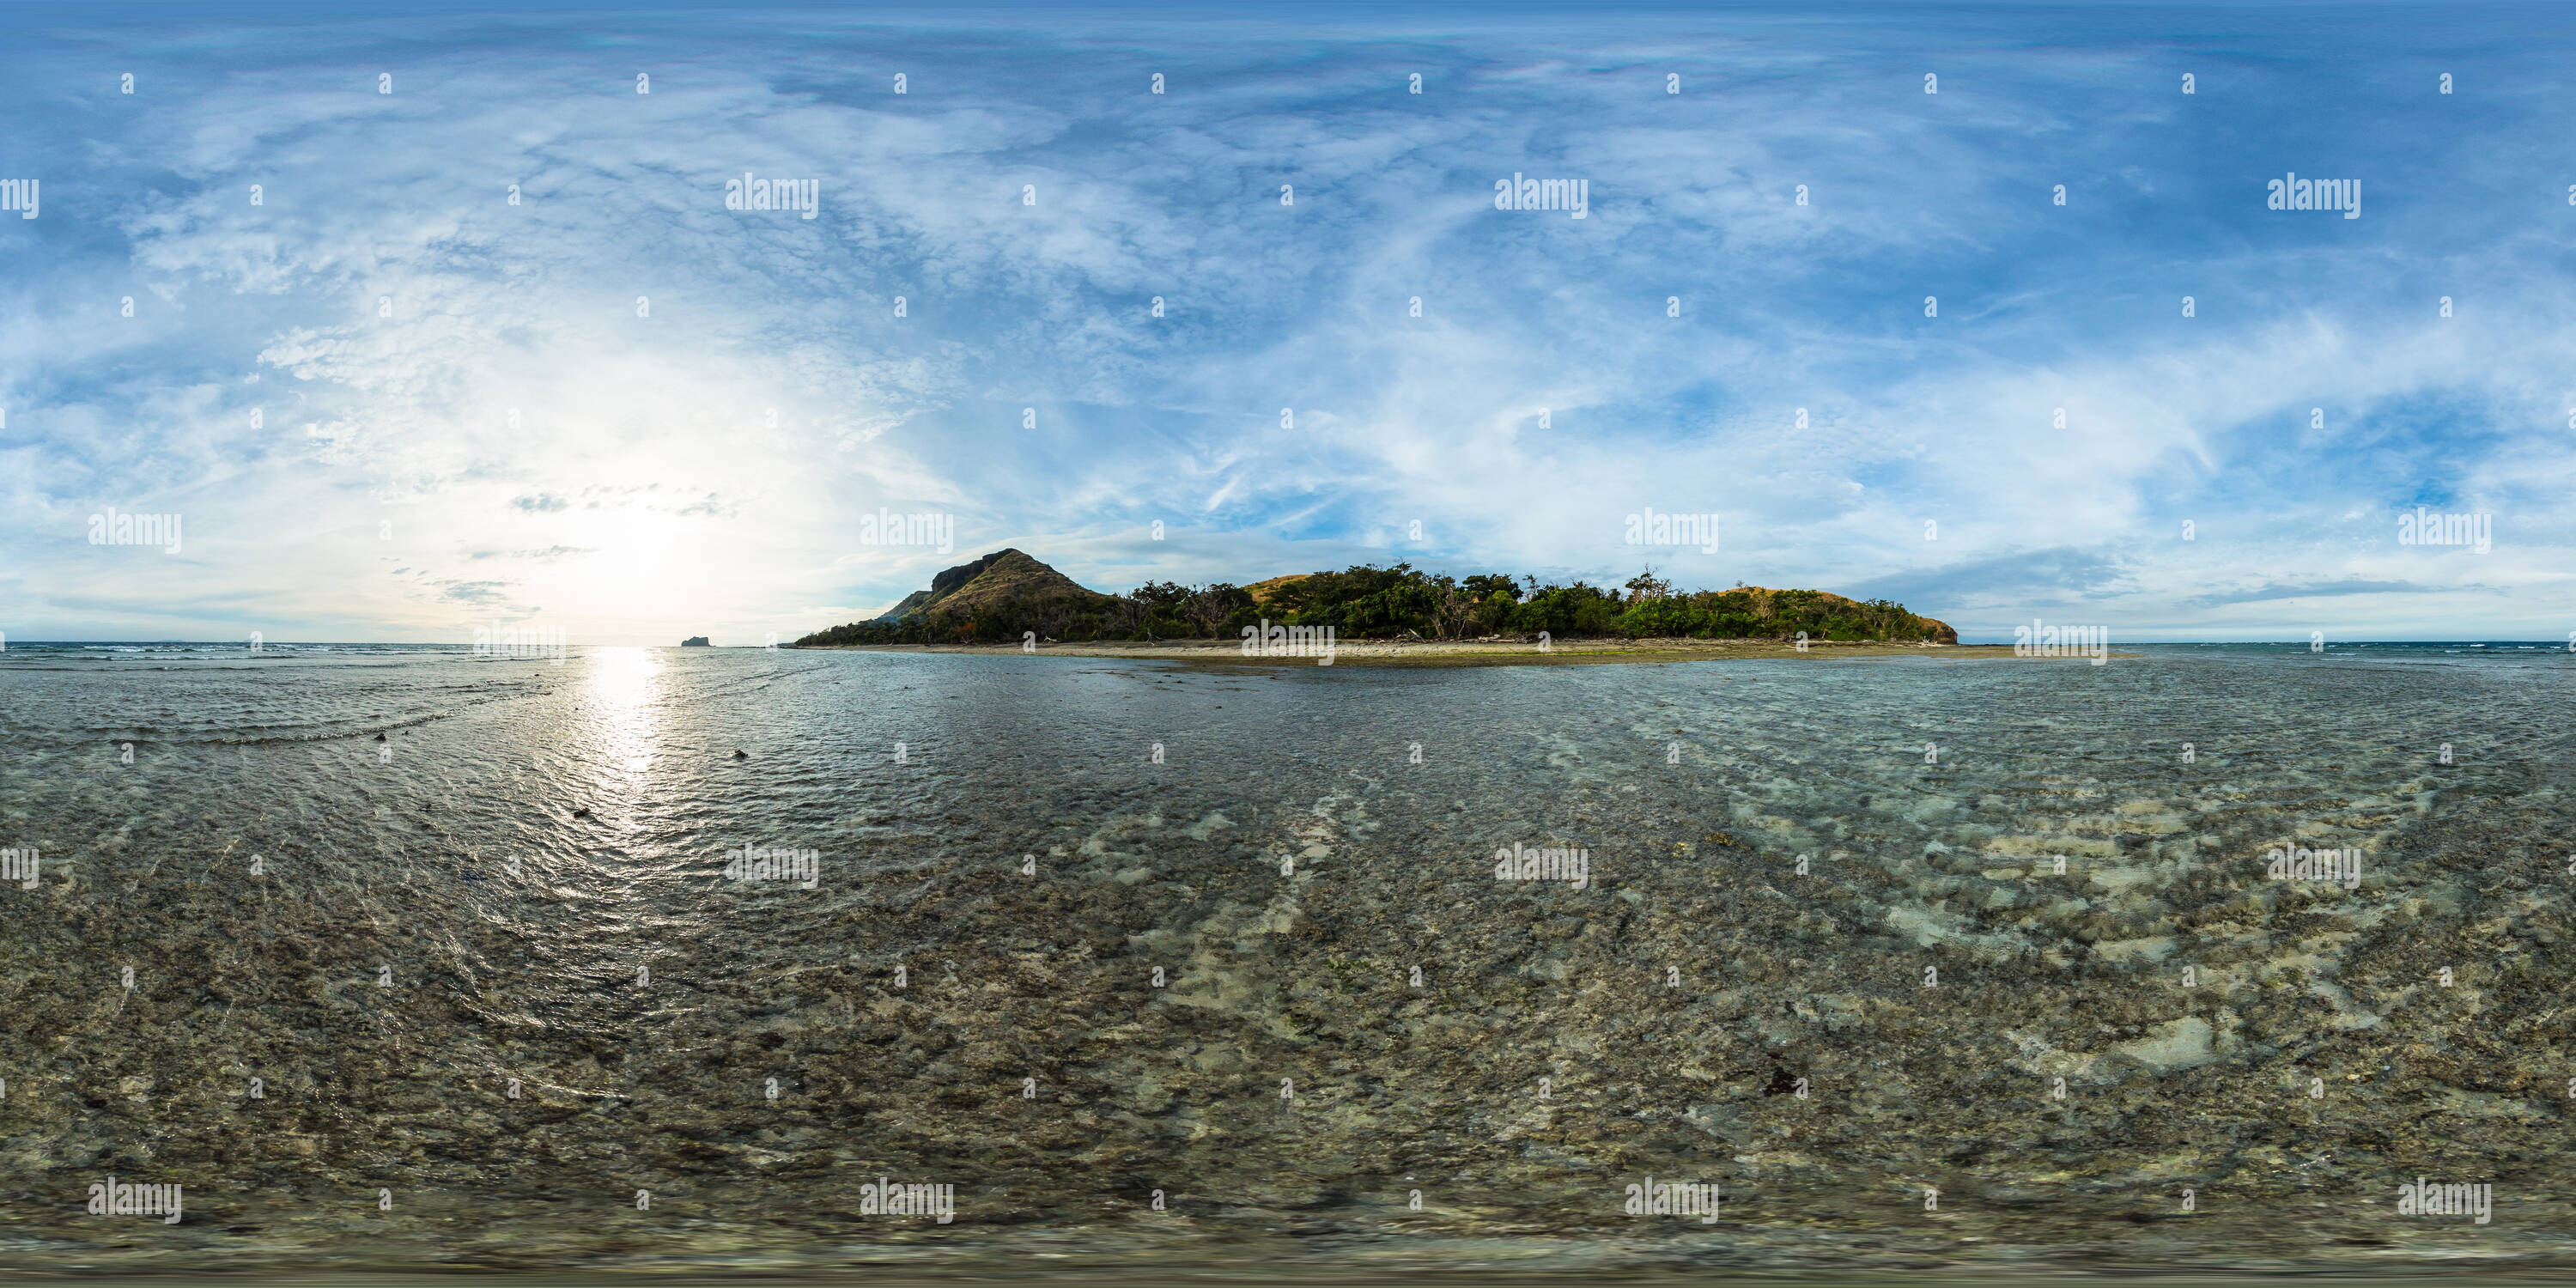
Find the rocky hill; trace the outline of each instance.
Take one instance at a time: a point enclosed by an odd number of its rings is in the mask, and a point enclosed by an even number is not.
[[[1064,600],[1080,606],[1104,608],[1119,602],[1116,596],[1094,592],[1020,551],[1008,548],[938,573],[927,590],[915,592],[873,622],[899,624],[916,619],[962,618],[1012,605]]]

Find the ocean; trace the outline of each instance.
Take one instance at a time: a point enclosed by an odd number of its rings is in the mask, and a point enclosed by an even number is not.
[[[920,1276],[1483,1273],[1584,1278],[1617,1272],[2508,1267],[2570,1253],[2570,1029],[2576,660],[2561,644],[2122,645],[2110,664],[1989,658],[1783,659],[1557,667],[1241,667],[1067,657],[728,649],[574,649],[558,660],[435,646],[10,645],[0,659],[0,1211],[0,1262],[35,1272],[494,1269]],[[168,1211],[91,1210],[92,1187],[178,1186]]]

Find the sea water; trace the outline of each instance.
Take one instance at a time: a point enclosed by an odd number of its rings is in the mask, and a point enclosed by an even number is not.
[[[18,1267],[210,1271],[308,1266],[953,1271],[1563,1272],[2154,1261],[2207,1268],[2563,1253],[2566,1240],[2570,834],[2576,659],[2549,645],[2137,646],[2110,664],[1959,657],[1444,668],[1211,667],[1061,656],[576,648],[559,662],[431,646],[10,646],[0,657],[0,846],[30,857],[35,888],[0,883],[0,1238]],[[2492,1223],[2392,1215],[2416,1178],[2493,1186]],[[181,1219],[90,1214],[86,1196],[105,1181],[184,1187]],[[2293,880],[2266,856],[2333,851],[2335,880]]]

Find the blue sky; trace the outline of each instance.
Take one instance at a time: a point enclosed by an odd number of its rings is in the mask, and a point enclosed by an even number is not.
[[[1097,588],[1260,577],[1366,561],[1621,581],[1649,562],[1684,586],[1793,585],[1892,598],[1988,639],[2030,619],[2108,625],[2115,639],[2563,638],[2576,627],[2576,140],[2565,128],[2576,20],[2563,6],[1655,6],[1551,17],[1525,6],[1129,7],[554,9],[158,5],[0,8],[0,178],[41,181],[38,218],[0,211],[0,620],[9,638],[461,640],[489,621],[543,623],[586,643],[756,642],[875,614],[946,566],[1015,545]],[[817,181],[816,216],[726,209],[725,182],[743,175]],[[1626,545],[1629,514],[1718,514],[1718,552]],[[2357,179],[2362,215],[2266,209],[2267,179]],[[952,515],[952,550],[866,543],[863,519],[881,510]],[[1587,213],[1495,209],[1497,178],[1585,179]],[[2402,543],[2400,514],[2488,515],[2489,551]],[[182,548],[91,543],[93,514],[179,514]]]

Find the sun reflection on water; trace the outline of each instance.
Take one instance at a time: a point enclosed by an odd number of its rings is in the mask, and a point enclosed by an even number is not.
[[[591,651],[591,691],[598,714],[591,735],[596,741],[596,753],[601,764],[624,769],[626,780],[615,786],[634,786],[651,765],[660,734],[661,667],[653,651],[641,648],[611,648]]]

